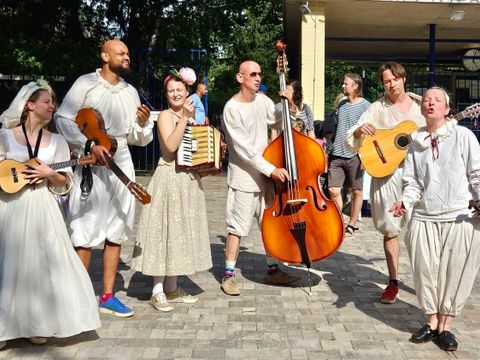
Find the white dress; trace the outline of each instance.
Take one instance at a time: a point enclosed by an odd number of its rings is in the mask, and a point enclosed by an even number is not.
[[[160,276],[189,275],[211,268],[212,264],[205,197],[201,179],[197,173],[180,170],[176,166],[175,156],[170,157],[163,143],[160,141],[163,155],[160,159],[157,167],[148,187],[148,191],[152,196],[152,202],[142,208],[131,265],[133,269],[140,271],[147,275]],[[174,125],[174,120],[172,115],[171,120]]]
[[[56,125],[69,144],[73,152],[77,155],[83,155],[86,139],[84,135],[80,132],[74,120],[79,110],[83,108],[91,108],[98,111],[103,117],[107,134],[118,141],[118,147],[114,157],[115,162],[130,179],[134,181],[135,173],[129,149],[127,144],[145,146],[153,139],[153,121],[149,121],[147,125],[143,128],[138,125],[136,115],[137,107],[140,103],[137,91],[122,79],[117,85],[112,85],[100,76],[100,69],[95,72],[84,75],[77,79],[65,97],[55,116]],[[135,198],[113,172],[104,167],[92,166],[93,184],[92,189],[87,198],[83,197],[80,189],[81,175],[80,167],[74,174],[75,186],[70,194],[68,221],[69,230],[74,247],[95,247],[106,239],[114,243],[120,243],[126,240],[133,228],[135,209]]]
[[[47,337],[68,337],[85,331],[89,331],[100,327],[98,307],[89,276],[73,248],[59,207],[52,193],[48,189],[46,181],[34,187],[28,185],[13,195],[0,191],[0,341],[24,337],[42,336]],[[7,158],[23,162],[29,159],[27,147],[17,143],[11,129],[0,129],[0,160]],[[60,135],[53,133],[49,146],[39,149],[38,158],[49,164],[70,159],[68,145]]]

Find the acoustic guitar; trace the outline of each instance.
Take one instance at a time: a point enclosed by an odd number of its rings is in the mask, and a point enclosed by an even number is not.
[[[36,159],[31,159],[25,162],[20,162],[10,159],[6,159],[0,162],[0,188],[7,193],[15,193],[22,189],[26,185],[30,184],[30,180],[25,179],[25,174],[22,172],[39,164]],[[89,155],[76,159],[67,161],[47,165],[52,169],[57,170],[77,165],[90,165],[96,163],[96,157],[93,155]]]
[[[364,136],[362,144],[358,152],[361,162],[368,174],[375,178],[379,178],[387,176],[393,173],[406,157],[408,147],[412,140],[411,134],[418,129],[418,125],[409,119],[401,122],[391,129],[377,129],[374,136]],[[470,106],[463,111],[450,117],[458,121],[466,118],[479,116],[480,112],[480,102]]]
[[[130,180],[126,174],[122,171],[114,161],[112,156],[115,152],[117,148],[117,141],[106,134],[104,119],[98,111],[88,108],[82,108],[77,114],[75,121],[81,131],[89,140],[94,140],[97,144],[106,148],[109,153],[104,153],[106,159],[110,168],[115,174],[127,187],[132,194],[144,205],[151,202],[151,196],[143,186]]]
[[[144,205],[151,202],[151,196],[143,186],[130,180],[126,174],[122,171],[114,161],[113,157],[108,154],[104,152],[105,157],[110,168],[115,174],[122,182],[122,183],[126,185],[129,190],[135,197],[138,200]]]
[[[103,118],[99,112],[93,109],[89,108],[83,108],[78,111],[75,121],[79,128],[81,132],[85,135],[87,139],[95,141],[98,144],[106,148],[111,155],[115,154],[117,147],[117,143],[116,139],[109,137],[106,133],[105,127],[105,123]]]

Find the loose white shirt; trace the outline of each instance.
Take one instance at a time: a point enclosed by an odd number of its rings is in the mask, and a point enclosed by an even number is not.
[[[275,166],[267,161],[263,156],[264,151],[268,145],[268,126],[281,129],[281,114],[275,111],[275,106],[272,100],[262,94],[256,94],[255,99],[250,102],[240,102],[232,98],[225,104],[223,115],[223,127],[225,131],[225,136],[229,151],[229,161],[227,178],[227,182],[230,187],[239,190],[247,192],[256,192],[263,191],[264,187],[265,176],[269,177],[275,168]]]
[[[403,163],[396,170],[392,175],[381,178],[372,178],[370,189],[370,203],[372,211],[372,217],[375,228],[385,236],[390,237],[399,235],[404,224],[408,219],[408,215],[397,219],[388,211],[393,204],[401,196]],[[357,152],[362,143],[363,137],[357,138],[353,135],[356,129],[366,123],[371,123],[378,129],[391,129],[404,120],[412,120],[416,122],[419,127],[425,125],[425,121],[420,109],[421,97],[412,93],[406,93],[414,101],[408,112],[403,111],[389,101],[388,96],[384,96],[370,105],[368,109],[361,116],[357,124],[348,130],[345,141],[346,148],[352,152]]]
[[[413,208],[412,217],[417,220],[443,222],[464,220],[472,217],[472,211],[468,209],[469,200],[480,200],[480,146],[476,137],[469,129],[457,125],[455,120],[451,120],[431,134],[424,127],[418,131],[412,144],[409,148],[402,177],[405,187],[401,199],[407,209]],[[432,137],[437,139],[437,150],[433,151],[431,141]]]
[[[153,121],[149,120],[143,128],[137,123],[137,108],[140,104],[137,91],[122,79],[115,86],[102,78],[99,68],[96,72],[84,75],[78,78],[65,97],[55,116],[56,125],[69,144],[72,151],[77,154],[83,154],[86,138],[80,131],[75,122],[75,118],[79,110],[83,108],[91,108],[98,111],[104,118],[106,133],[117,140],[118,147],[114,156],[115,162],[128,177],[134,181],[135,173],[130,153],[127,144],[138,145],[147,145],[153,138]],[[80,187],[82,167],[78,166],[74,175],[76,185],[72,190],[69,203],[69,211],[67,221],[70,234],[74,246],[92,247],[98,245],[106,239],[115,243],[120,243],[126,240],[133,228],[135,208],[135,198],[126,187],[111,170],[104,167],[92,166],[93,182],[92,189],[88,197],[82,196]]]

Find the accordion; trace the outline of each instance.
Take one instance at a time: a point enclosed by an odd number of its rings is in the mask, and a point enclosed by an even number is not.
[[[202,175],[209,175],[216,174],[221,172],[221,134],[217,129],[209,125],[188,125],[185,130],[182,141],[177,151],[177,166],[181,168],[192,170]]]

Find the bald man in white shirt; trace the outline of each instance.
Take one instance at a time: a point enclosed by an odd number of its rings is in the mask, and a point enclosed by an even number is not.
[[[268,127],[281,127],[281,114],[275,113],[274,103],[266,95],[257,93],[261,82],[262,75],[260,65],[253,61],[245,61],[240,66],[236,78],[240,86],[239,92],[232,97],[224,107],[223,120],[223,126],[229,151],[229,164],[227,176],[228,190],[226,212],[226,218],[228,234],[226,242],[225,265],[225,274],[220,288],[228,295],[235,296],[240,294],[235,278],[235,266],[238,256],[241,237],[249,235],[254,216],[260,224],[265,206],[265,196],[270,183],[267,178],[283,181],[288,180],[288,172],[283,168],[277,168],[261,156],[268,144]],[[268,271],[265,279],[266,283],[274,285],[283,285],[291,283],[299,279],[278,269],[277,261],[267,255],[267,261]]]

